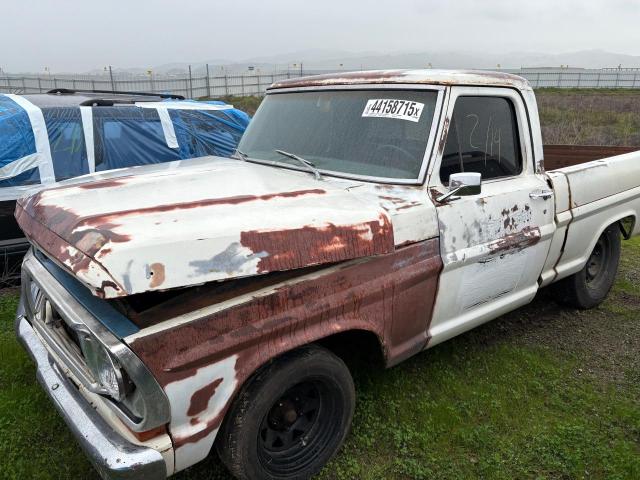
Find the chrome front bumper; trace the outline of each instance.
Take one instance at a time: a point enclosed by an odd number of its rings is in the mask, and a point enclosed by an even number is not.
[[[165,462],[159,452],[153,449],[136,445],[125,439],[108,425],[90,405],[77,388],[59,369],[25,317],[22,299],[16,317],[16,334],[27,351],[36,363],[38,380],[73,433],[82,448],[103,479],[164,479],[167,475]]]

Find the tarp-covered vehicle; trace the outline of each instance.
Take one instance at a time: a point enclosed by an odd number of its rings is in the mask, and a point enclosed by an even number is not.
[[[21,259],[29,246],[14,219],[15,200],[33,189],[59,181],[95,172],[133,166],[160,163],[209,155],[230,156],[249,122],[249,115],[222,102],[200,102],[185,100],[180,96],[134,93],[87,92],[58,89],[45,94],[25,95],[0,95],[0,285],[12,281],[18,274]]]

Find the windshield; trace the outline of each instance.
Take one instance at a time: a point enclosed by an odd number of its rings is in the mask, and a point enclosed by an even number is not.
[[[300,163],[275,151],[286,151],[312,163],[315,168],[326,172],[393,179],[418,179],[430,134],[437,100],[437,92],[426,90],[359,90],[335,91],[313,91],[267,95],[253,118],[238,147],[250,159],[270,161],[300,167]]]

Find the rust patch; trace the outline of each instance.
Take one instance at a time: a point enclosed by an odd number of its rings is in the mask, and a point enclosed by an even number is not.
[[[326,82],[332,84],[347,84],[357,82],[379,82],[405,75],[407,71],[401,70],[386,70],[384,71],[370,71],[348,72],[337,74],[329,74],[310,76],[286,80],[275,83],[268,88],[299,87],[304,87],[308,86],[321,85]]]
[[[456,85],[485,85],[516,86],[523,88],[528,86],[527,81],[520,77],[502,72],[466,71],[456,71],[446,76],[430,75],[425,71],[422,79],[416,76],[415,71],[407,70],[379,70],[372,71],[343,72],[339,73],[311,76],[280,81],[271,85],[267,90],[285,88],[334,85],[365,84],[390,83],[409,84]],[[475,79],[464,81],[459,74],[474,75]],[[409,75],[413,75],[412,79]]]
[[[20,226],[28,237],[50,255],[58,260],[73,273],[85,272],[94,263],[102,269],[98,259],[109,253],[112,249],[107,246],[111,243],[124,243],[130,240],[129,236],[116,233],[118,222],[122,217],[147,213],[175,211],[222,204],[236,204],[254,201],[267,201],[277,198],[292,198],[304,195],[320,195],[327,192],[321,188],[261,195],[249,195],[211,199],[113,212],[84,217],[77,215],[74,211],[53,205],[41,205],[43,192],[21,199],[17,204],[15,216]],[[160,285],[164,280],[164,272],[159,268],[152,281],[152,285]],[[96,288],[98,295],[104,294],[104,288]],[[118,291],[124,293],[124,289],[119,286]],[[104,247],[104,253],[98,254]]]
[[[407,246],[392,253],[346,264],[319,276],[296,282],[292,280],[264,295],[255,296],[246,302],[202,317],[193,321],[135,339],[130,346],[163,386],[193,376],[199,369],[235,354],[239,355],[236,365],[237,391],[255,370],[279,354],[339,332],[361,330],[373,333],[381,342],[388,365],[393,365],[425,348],[428,342],[428,333],[442,263],[438,238]],[[193,436],[174,439],[176,448],[204,437],[220,426],[228,405],[216,417],[210,420]],[[200,420],[194,418],[192,422],[199,425]]]
[[[22,203],[18,203],[16,209],[16,218],[20,226],[28,237],[43,249],[75,273],[86,271],[94,260],[93,258],[107,243],[122,243],[130,241],[129,235],[122,235],[114,232],[115,225],[110,223],[86,224],[89,228],[78,231],[73,230],[77,227],[77,216],[72,212],[58,206],[40,206],[33,197],[29,197]],[[44,219],[48,222],[46,226],[42,223]]]
[[[89,190],[108,188],[116,187],[124,185],[128,182],[122,179],[109,179],[111,180],[106,180],[89,182],[72,186],[73,187]]]
[[[164,264],[160,263],[154,263],[149,266],[149,275],[151,280],[149,286],[151,288],[156,288],[163,284],[165,280],[165,268]]]
[[[190,416],[194,416],[206,410],[210,399],[214,396],[217,388],[222,382],[224,378],[218,378],[209,384],[194,392],[191,398],[190,405],[186,415]]]
[[[386,195],[382,195],[378,198],[391,202],[395,205],[401,205],[406,204],[407,200],[403,198],[390,196]]]
[[[47,224],[59,234],[64,237],[68,236],[71,232],[79,227],[105,225],[112,227],[117,220],[125,216],[142,215],[149,213],[170,212],[219,205],[232,205],[256,201],[267,201],[277,198],[293,198],[305,195],[319,195],[327,193],[322,189],[310,189],[261,195],[245,195],[229,197],[207,199],[196,201],[170,204],[98,214],[93,216],[80,217],[73,212],[59,207],[47,205],[43,206],[39,205],[41,194],[39,193],[26,199],[23,207],[27,213],[42,224]]]
[[[506,253],[514,251],[520,251],[536,244],[540,241],[541,235],[540,229],[537,227],[526,227],[522,230],[513,234],[509,234],[493,242],[489,246],[491,253]]]
[[[274,231],[270,230],[241,232],[240,243],[255,253],[266,253],[260,259],[257,266],[259,273],[291,269],[323,263],[337,262],[353,258],[370,256],[388,253],[394,250],[393,230],[390,222],[386,215],[381,215],[379,220],[354,225],[340,226],[329,224],[323,227],[314,227],[308,226],[296,229]]]
[[[145,442],[160,435],[167,434],[167,429],[165,425],[147,431],[141,432],[136,432],[132,430],[125,424],[122,424],[140,441]]]
[[[444,194],[437,188],[435,187],[429,187],[429,193],[433,201],[436,201],[437,199],[438,198]]]
[[[443,125],[442,133],[439,141],[438,150],[438,154],[441,155],[443,154],[446,143],[450,123],[450,119],[449,117],[445,117]]]
[[[97,296],[101,298],[105,298],[105,292],[106,288],[111,288],[118,292],[122,291],[122,290],[115,282],[111,281],[103,281],[101,285],[101,286],[96,288],[96,292]]]

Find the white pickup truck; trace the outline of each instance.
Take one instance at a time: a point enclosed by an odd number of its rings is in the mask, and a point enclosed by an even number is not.
[[[239,145],[236,159],[206,158],[98,174],[73,180],[19,200],[15,216],[33,246],[22,267],[22,296],[16,324],[17,334],[38,365],[38,377],[100,473],[106,478],[163,478],[203,460],[215,448],[231,472],[240,479],[295,479],[313,476],[337,451],[347,434],[354,410],[354,386],[348,369],[338,355],[340,344],[364,355],[375,348],[389,366],[531,301],[541,287],[553,284],[558,300],[581,309],[600,304],[615,281],[621,241],[640,232],[640,153],[629,153],[579,164],[557,149],[547,155],[569,166],[547,172],[534,93],[523,78],[499,73],[427,70],[358,72],[296,79],[272,85]]]

